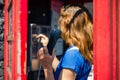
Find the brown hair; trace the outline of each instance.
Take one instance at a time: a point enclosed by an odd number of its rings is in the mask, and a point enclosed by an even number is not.
[[[90,18],[86,12],[87,11],[83,11],[79,14],[77,16],[73,21],[72,23],[71,21],[78,10],[82,10],[82,8],[77,6],[71,6],[67,5],[69,6],[63,7],[61,9],[59,21],[59,28],[61,31],[61,35],[62,37],[66,42],[67,43],[70,45],[76,45],[79,49],[83,57],[89,61],[91,63],[93,63],[93,26],[91,21]]]

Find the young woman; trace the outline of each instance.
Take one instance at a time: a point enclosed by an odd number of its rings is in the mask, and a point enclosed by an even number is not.
[[[61,36],[66,42],[69,46],[67,50],[65,52],[59,62],[53,51],[53,55],[46,54],[44,53],[48,53],[47,45],[49,40],[48,39],[45,35],[41,34],[37,36],[37,38],[41,38],[41,43],[42,43],[44,47],[39,50],[38,53],[39,58],[42,65],[44,69],[45,79],[46,80],[87,80],[87,78],[91,69],[91,67],[93,60],[93,27],[91,17],[88,12],[88,10],[84,7],[76,5],[65,5],[67,6],[63,6],[61,9],[59,21],[59,25],[58,25],[61,32]],[[53,75],[53,68],[55,72],[55,75]]]

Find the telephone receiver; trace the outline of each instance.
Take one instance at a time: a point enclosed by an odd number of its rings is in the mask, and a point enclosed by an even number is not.
[[[49,41],[47,46],[49,54],[51,55],[54,47],[58,39],[60,38],[61,32],[58,28],[59,27],[54,26],[56,27],[51,28],[50,32]]]
[[[48,50],[48,53],[51,55],[54,47],[58,39],[60,38],[61,32],[58,28],[59,27],[54,26],[56,27],[51,28],[49,37],[49,41],[47,46]],[[42,47],[43,47],[41,43],[39,41],[41,40],[37,40],[39,39],[33,37],[33,41],[37,43],[37,51]]]

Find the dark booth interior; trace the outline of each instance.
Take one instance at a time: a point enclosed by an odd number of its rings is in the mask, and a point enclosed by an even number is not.
[[[37,57],[37,53],[38,49],[42,46],[40,44],[36,42],[34,38],[36,35],[41,33],[47,35],[49,38],[50,34],[50,31],[52,28],[53,27],[51,23],[52,23],[56,23],[54,21],[52,22],[52,19],[54,17],[56,17],[52,12],[51,7],[51,2],[52,0],[28,0],[28,48],[27,52],[28,50],[27,57],[27,80],[44,80],[44,73]],[[58,45],[54,48],[56,48],[56,52],[58,55],[57,56],[60,60],[61,54],[66,50],[67,46],[62,39],[59,39],[57,43],[55,44]],[[56,1],[62,2],[62,6],[63,5],[74,3],[77,4],[79,3],[83,5],[85,4],[83,3],[88,3],[93,1],[91,0],[58,0]],[[57,49],[58,51],[60,47],[61,48],[61,52],[59,51],[57,53]],[[52,13],[53,15],[53,16],[52,18]],[[91,13],[92,15],[92,10]],[[59,52],[60,54],[58,54]],[[54,1],[56,0],[53,0]]]

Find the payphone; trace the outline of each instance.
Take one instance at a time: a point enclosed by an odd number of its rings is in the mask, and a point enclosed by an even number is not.
[[[47,48],[48,46],[49,52],[50,53],[51,53],[53,48],[55,49],[56,55],[60,58],[61,54],[62,56],[64,45],[64,41],[57,35],[60,35],[60,31],[57,29],[57,25],[53,26],[51,26],[51,5],[50,0],[46,0],[42,1],[38,0],[34,1],[35,0],[29,0],[28,3],[28,39],[27,43],[28,41],[28,45],[27,62],[27,80],[44,80],[44,73],[37,57],[37,52],[38,50],[42,45],[36,41],[34,40],[36,39],[34,39],[36,35],[41,34],[41,33],[44,34],[49,37],[49,40],[50,38]],[[59,52],[59,48],[61,48],[61,49]]]

